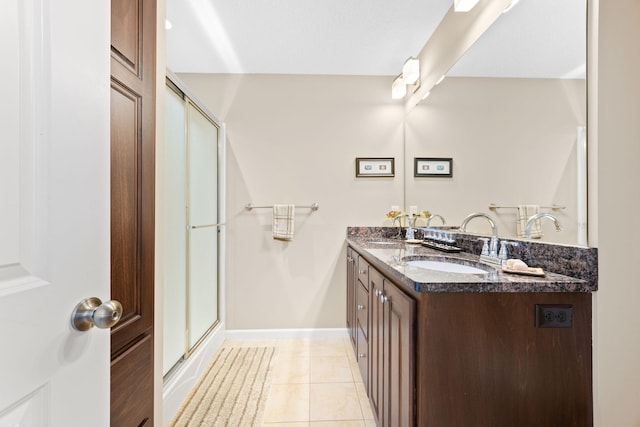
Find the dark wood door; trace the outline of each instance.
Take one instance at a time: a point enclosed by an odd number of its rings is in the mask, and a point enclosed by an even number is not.
[[[154,218],[155,164],[155,92],[156,0],[111,0],[111,296],[123,304],[123,317],[117,326],[112,329],[111,344],[111,426],[118,427],[153,425],[153,352]]]
[[[383,335],[384,327],[384,320],[383,305],[379,297],[384,292],[384,280],[382,275],[376,270],[372,268],[369,273],[370,320],[369,343],[370,372],[369,379],[369,393],[370,401],[374,415],[379,425],[383,426],[383,396],[384,392],[383,381],[384,339]]]
[[[384,324],[383,331],[384,351],[383,356],[384,374],[383,383],[384,387],[383,398],[384,405],[383,410],[384,422],[380,425],[391,427],[409,427],[414,425],[414,354],[415,301],[385,279],[384,290],[382,297]]]

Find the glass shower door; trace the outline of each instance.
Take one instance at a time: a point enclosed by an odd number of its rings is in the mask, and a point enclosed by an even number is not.
[[[218,152],[218,127],[194,105],[187,100],[187,215],[188,219],[187,250],[187,311],[188,351],[194,348],[206,334],[218,321]]]

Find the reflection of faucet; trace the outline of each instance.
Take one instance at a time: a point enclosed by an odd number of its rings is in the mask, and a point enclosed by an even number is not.
[[[538,220],[545,217],[550,219],[554,222],[555,226],[557,232],[562,231],[562,229],[558,220],[555,216],[549,213],[539,213],[530,217],[527,222],[525,229],[525,239],[531,239],[531,229],[534,223]]]
[[[396,238],[402,239],[402,216],[400,215],[393,217],[392,226],[396,227],[395,226],[397,220],[398,223],[398,232],[395,237]]]
[[[444,217],[438,214],[432,214],[426,221],[426,227],[429,227],[430,225],[431,220],[435,217],[439,217],[442,222],[442,225],[446,225],[446,221],[445,221]]]
[[[462,232],[466,232],[466,226],[471,219],[479,217],[485,218],[489,223],[492,229],[493,238],[491,239],[489,257],[497,259],[498,233],[498,229],[493,219],[488,215],[484,213],[472,213],[465,218],[462,222],[459,229]]]

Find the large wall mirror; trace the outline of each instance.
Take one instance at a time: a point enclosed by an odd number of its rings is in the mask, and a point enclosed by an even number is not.
[[[569,244],[586,245],[586,74],[587,0],[520,0],[490,27],[449,71],[446,78],[431,90],[430,95],[407,113],[405,123],[406,205],[428,210],[445,218],[448,224],[459,224],[466,215],[473,212],[485,212],[495,218],[502,238],[518,238],[516,227],[519,205],[533,205],[556,216],[563,227],[558,233],[551,221],[542,220],[542,241]],[[414,176],[414,158],[453,158],[452,176]],[[488,224],[477,221],[469,223],[468,231],[488,232]],[[499,207],[490,209],[492,203]]]

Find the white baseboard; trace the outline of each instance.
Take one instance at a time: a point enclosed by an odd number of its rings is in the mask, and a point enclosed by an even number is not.
[[[346,328],[310,328],[308,329],[246,329],[226,330],[226,339],[279,339],[302,338],[346,338],[348,335]]]
[[[222,323],[203,341],[187,360],[182,363],[167,379],[163,386],[163,421],[161,425],[168,425],[176,414],[185,399],[200,379],[222,345],[225,339],[225,327]]]

